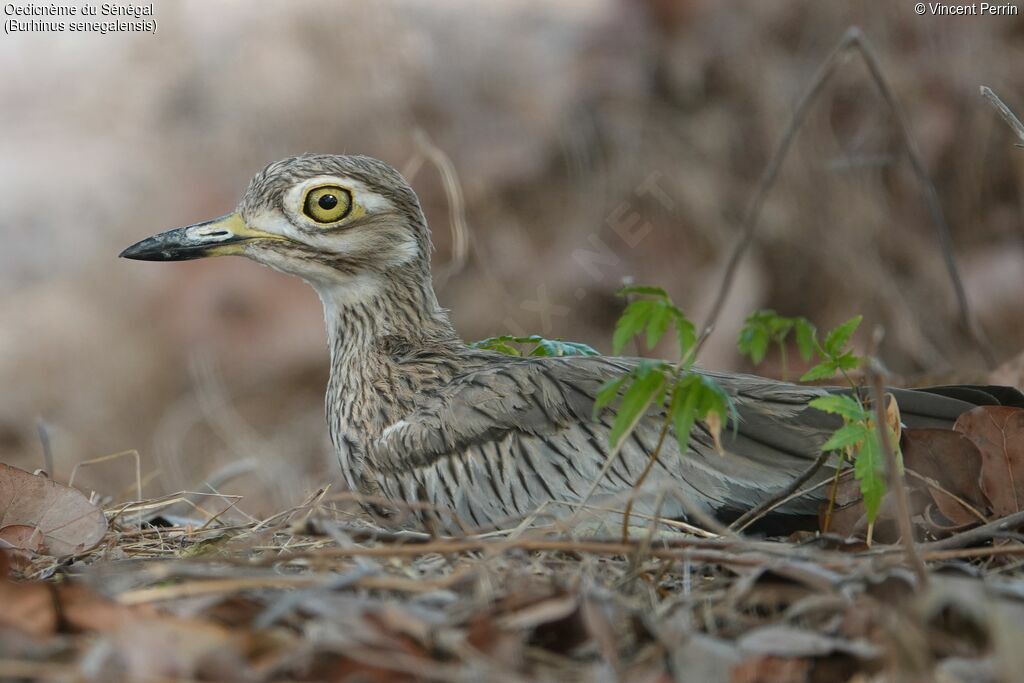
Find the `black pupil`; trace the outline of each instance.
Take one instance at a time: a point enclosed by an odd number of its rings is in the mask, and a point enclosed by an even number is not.
[[[332,194],[324,194],[318,200],[319,207],[325,210],[329,210],[334,208],[338,205],[338,200],[336,196]]]

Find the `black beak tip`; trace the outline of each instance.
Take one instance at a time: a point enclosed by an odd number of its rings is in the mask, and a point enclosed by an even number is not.
[[[149,237],[126,248],[119,254],[119,258],[143,261],[166,261],[187,260],[191,258],[197,258],[201,253],[201,249],[190,248],[177,244],[172,240],[165,239],[161,234],[153,237]]]
[[[154,254],[153,250],[149,246],[144,239],[144,241],[134,244],[121,251],[118,257],[121,258],[136,260],[154,260],[158,254]]]

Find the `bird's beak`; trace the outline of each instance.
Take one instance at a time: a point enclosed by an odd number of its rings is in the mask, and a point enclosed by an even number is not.
[[[216,219],[166,231],[140,241],[121,252],[120,257],[137,260],[156,261],[176,261],[242,253],[243,243],[254,240],[273,239],[277,240],[286,239],[281,236],[253,229],[247,226],[240,214],[236,212]]]

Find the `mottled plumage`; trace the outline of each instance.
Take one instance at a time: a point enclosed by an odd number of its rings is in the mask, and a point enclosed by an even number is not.
[[[459,339],[434,294],[430,279],[430,235],[414,192],[396,171],[378,160],[356,156],[304,155],[273,163],[253,179],[235,214],[210,223],[171,231],[128,248],[125,257],[168,260],[226,253],[240,254],[310,281],[324,304],[332,371],[327,392],[327,421],[345,481],[351,489],[400,500],[424,502],[455,513],[465,523],[481,527],[509,524],[549,502],[581,503],[607,459],[611,412],[591,418],[597,387],[634,366],[638,359],[610,357],[518,358],[470,348]],[[723,434],[725,453],[718,453],[704,424],[695,426],[689,452],[681,456],[670,433],[649,481],[651,487],[667,487],[698,506],[725,516],[746,510],[808,468],[835,422],[806,403],[830,389],[797,386],[750,375],[710,373],[734,398],[739,422]],[[959,413],[975,404],[1022,401],[1019,393],[998,389],[951,387],[934,392],[896,391],[907,424],[949,424]],[[632,489],[658,439],[663,416],[653,412],[641,421],[598,484],[593,502],[622,497]],[[320,225],[300,204],[312,188],[351,193],[354,211],[335,222]],[[821,494],[801,497],[780,508],[781,514],[814,514]],[[669,496],[660,513],[680,518],[687,512],[677,499]],[[652,500],[641,497],[635,509],[650,512]],[[549,512],[567,514],[570,507],[549,506]],[[440,524],[450,528],[456,525],[442,514]]]

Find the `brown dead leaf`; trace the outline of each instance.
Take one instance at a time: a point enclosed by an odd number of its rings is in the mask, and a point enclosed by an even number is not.
[[[5,464],[0,464],[0,529],[7,541],[13,538],[24,538],[34,549],[38,541],[38,552],[58,557],[76,554],[93,547],[101,540],[108,526],[102,510],[89,502],[81,492],[48,479]],[[28,532],[22,527],[28,527],[39,532]]]
[[[15,581],[7,578],[8,550],[0,554],[0,627],[9,627],[39,638],[50,636],[59,631],[85,632],[112,632],[130,619],[156,615],[150,606],[124,607],[80,584],[68,582],[58,584],[39,581]]]
[[[906,429],[901,446],[905,467],[910,470],[936,483],[943,491],[916,478],[908,477],[906,483],[914,489],[923,488],[944,516],[957,526],[982,522],[974,512],[987,513],[988,504],[980,486],[982,466],[982,454],[970,439],[960,432],[946,429]]]
[[[845,538],[866,538],[868,527],[867,514],[859,484],[855,479],[849,478],[840,482],[836,492],[835,505],[832,514],[829,531]],[[886,493],[883,497],[872,534],[872,541],[886,543],[895,542],[899,538],[898,528],[894,521],[893,512],[894,503],[892,493]],[[823,526],[827,501],[819,510],[819,524]]]
[[[5,628],[12,628],[34,637],[42,638],[53,634],[56,630],[58,621],[53,590],[49,585],[36,582],[28,582],[20,583],[0,578],[0,633]]]
[[[981,453],[982,460],[981,475],[981,489],[990,502],[995,516],[1002,517],[1021,510],[1024,505],[1024,409],[1001,406],[980,406],[965,413],[958,418],[954,428],[971,440]]]
[[[157,612],[151,605],[124,606],[80,584],[74,583],[66,583],[58,587],[56,596],[59,602],[61,616],[65,626],[71,630],[83,632],[109,632],[117,630],[130,620],[147,617],[155,619]]]
[[[902,433],[902,419],[898,403],[894,395],[890,393],[886,393],[884,398],[886,407],[885,413],[886,415],[886,422],[894,436],[896,442],[899,443]]]
[[[0,547],[6,547],[30,551],[34,553],[41,553],[43,549],[43,535],[36,526],[20,524],[10,524],[0,528],[0,542],[7,545],[0,545]]]

